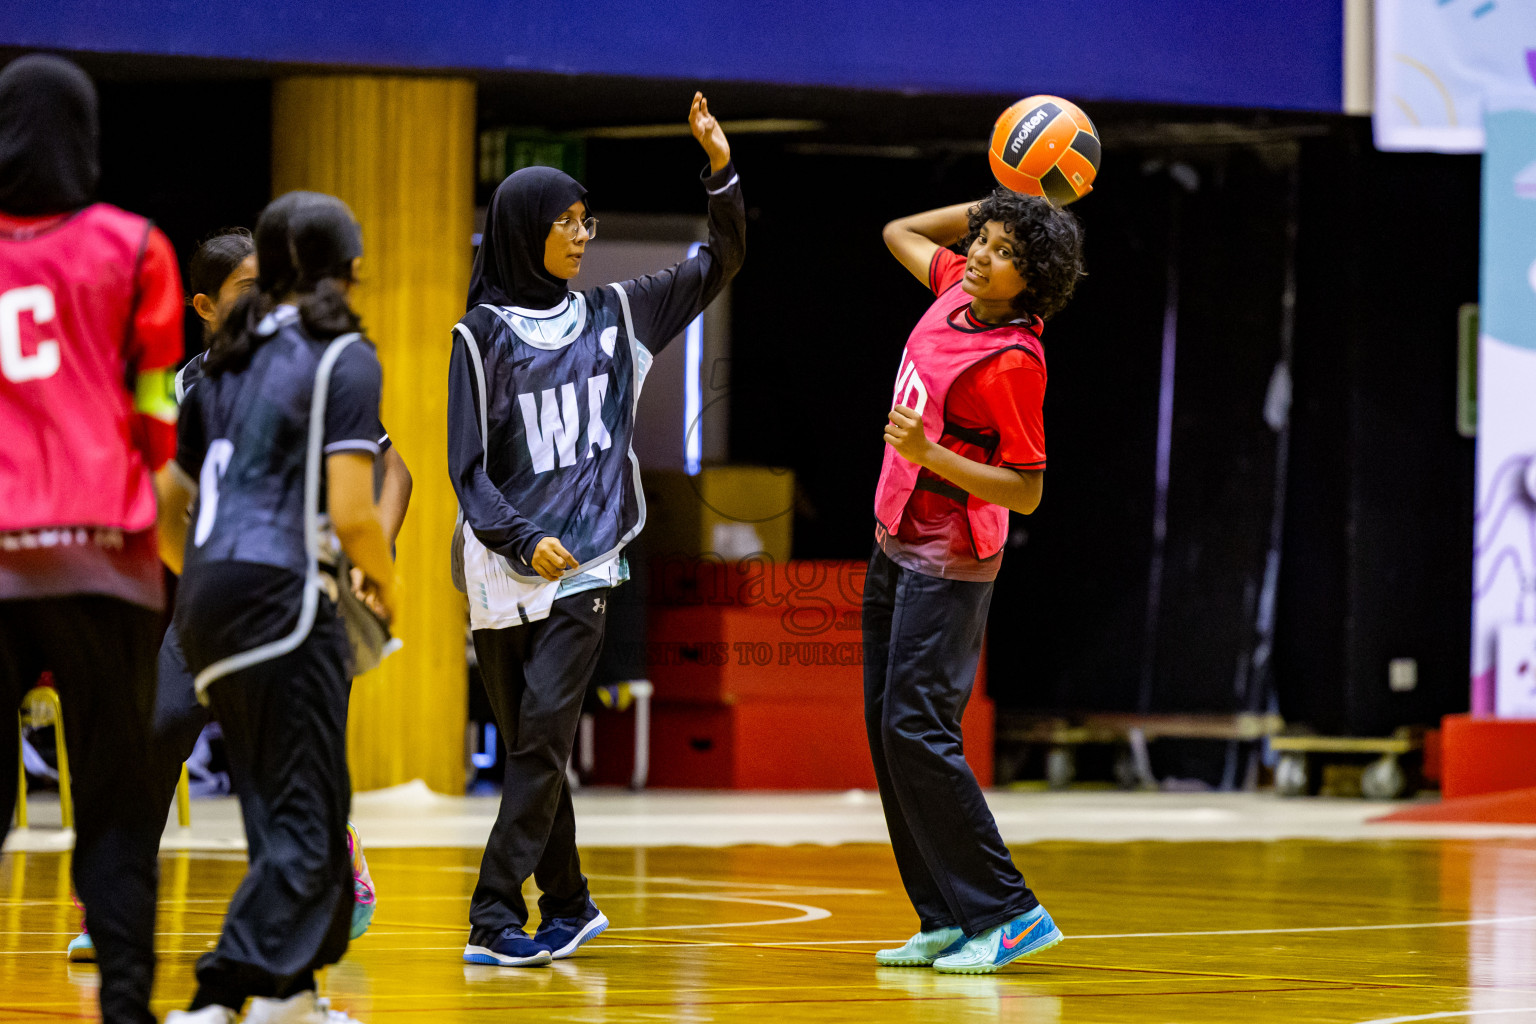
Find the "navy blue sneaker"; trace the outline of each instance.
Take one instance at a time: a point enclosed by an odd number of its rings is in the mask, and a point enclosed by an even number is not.
[[[507,928],[487,944],[477,944],[472,941],[466,945],[463,956],[464,962],[514,967],[527,967],[548,966],[552,960],[550,948],[539,940],[529,938],[525,932],[518,928]]]
[[[610,922],[589,898],[581,915],[573,918],[555,918],[542,922],[536,932],[534,941],[547,947],[553,960],[568,958],[582,945],[599,935],[608,927]]]

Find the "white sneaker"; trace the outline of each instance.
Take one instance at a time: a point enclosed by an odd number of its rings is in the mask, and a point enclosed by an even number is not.
[[[328,998],[321,997],[316,999],[316,1007],[324,1015],[322,1019],[328,1024],[363,1024],[344,1011],[333,1009]]]
[[[237,1014],[226,1007],[218,1005],[209,1005],[197,1011],[171,1011],[165,1019],[165,1024],[237,1024]]]
[[[284,1000],[265,998],[253,998],[244,1024],[362,1024],[354,1018],[342,1011],[332,1009],[328,999],[318,998],[313,990],[306,990]]]

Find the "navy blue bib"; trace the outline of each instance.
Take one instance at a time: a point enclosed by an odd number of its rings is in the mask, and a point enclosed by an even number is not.
[[[534,341],[515,330],[513,314],[497,306],[477,307],[490,313],[487,336],[477,339],[463,321],[454,328],[464,337],[477,384],[486,475],[512,506],[564,545],[580,564],[572,575],[612,557],[643,529],[645,511],[639,465],[632,451],[636,406],[649,357],[632,334],[626,294],[616,285],[586,293],[572,293],[570,301],[577,303],[576,319],[564,336],[550,341]],[[529,564],[508,558],[512,577],[531,583],[542,582]]]

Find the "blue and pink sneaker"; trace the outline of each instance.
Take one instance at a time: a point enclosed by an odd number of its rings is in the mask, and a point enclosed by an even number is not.
[[[75,894],[71,890],[71,898],[81,918],[81,933],[70,941],[67,947],[67,957],[70,962],[77,963],[95,963],[97,958],[93,940],[90,935],[85,921],[84,910]]]
[[[83,930],[80,934],[70,941],[67,947],[67,956],[69,961],[75,963],[94,963],[96,959],[96,953],[93,941],[88,931]]]
[[[1016,959],[1037,954],[1063,941],[1064,936],[1051,917],[1041,905],[1031,911],[973,937],[957,952],[940,957],[932,963],[937,972],[953,974],[989,974]]]
[[[355,901],[353,911],[349,939],[354,941],[368,930],[377,905],[376,893],[363,851],[361,842],[355,827],[349,822],[347,826],[347,844],[353,872]]]

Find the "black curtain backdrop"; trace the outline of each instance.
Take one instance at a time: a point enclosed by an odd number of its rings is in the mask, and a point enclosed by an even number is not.
[[[271,197],[271,87],[265,79],[186,81],[125,81],[98,76],[102,146],[102,175],[98,198],[152,219],[176,247],[185,286],[188,263],[200,240],[220,229],[234,226],[253,227],[256,215]],[[200,321],[188,310],[186,325],[187,356],[203,349]]]
[[[1341,130],[1305,144],[1298,357],[1296,430],[1280,608],[1281,712],[1328,732],[1374,735],[1404,724],[1430,724],[1469,705],[1472,516],[1474,443],[1455,432],[1456,321],[1459,304],[1478,300],[1479,157],[1378,153],[1371,144],[1368,123],[1353,120]],[[1418,660],[1418,688],[1396,694],[1388,688],[1387,662],[1399,656]]]

